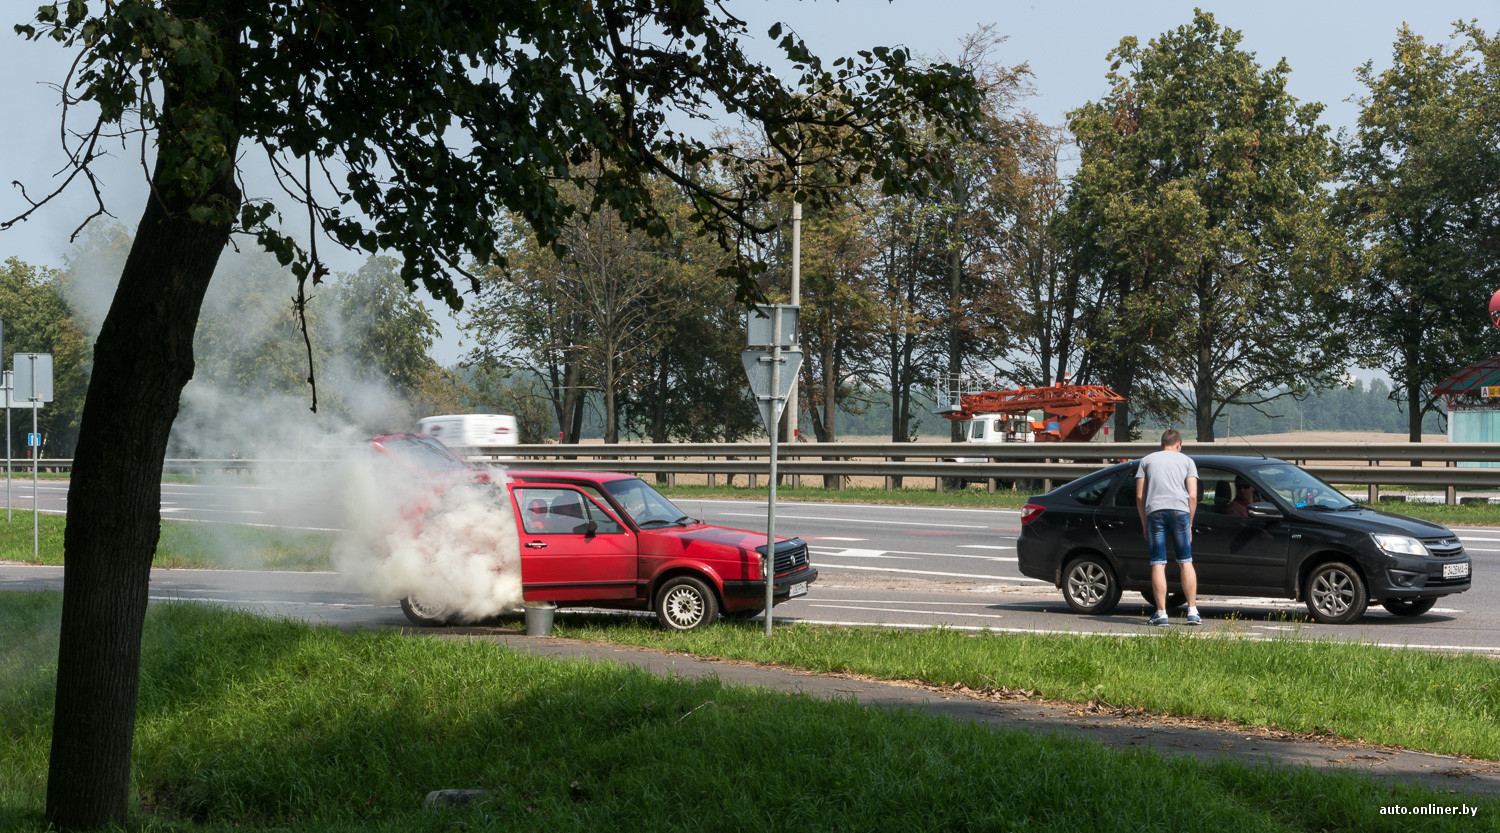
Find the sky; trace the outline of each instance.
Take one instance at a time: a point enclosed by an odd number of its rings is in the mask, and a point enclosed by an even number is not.
[[[1107,92],[1108,53],[1127,35],[1142,41],[1190,22],[1196,6],[1213,13],[1220,24],[1243,32],[1242,48],[1254,53],[1264,67],[1284,57],[1292,68],[1287,88],[1298,99],[1325,103],[1323,121],[1335,130],[1352,127],[1358,105],[1348,100],[1362,93],[1353,71],[1366,61],[1387,67],[1392,43],[1403,22],[1431,41],[1449,41],[1453,21],[1475,19],[1487,33],[1500,29],[1500,3],[1450,0],[1415,2],[1324,0],[1198,3],[1157,0],[1054,0],[1050,2],[976,2],[972,0],[859,0],[804,2],[789,0],[727,0],[726,9],[749,22],[752,53],[769,60],[773,53],[765,32],[773,22],[783,21],[826,59],[876,45],[903,45],[919,56],[955,55],[959,39],[988,23],[1010,38],[994,55],[1002,63],[1029,65],[1036,94],[1022,104],[1050,123],[1063,124],[1066,112]],[[21,180],[33,196],[51,191],[65,160],[60,149],[58,96],[49,86],[63,79],[70,56],[50,42],[29,43],[9,31],[34,0],[0,0],[0,146],[0,222],[22,213],[27,206],[13,180]],[[0,261],[13,256],[36,265],[61,266],[72,245],[68,239],[78,222],[93,210],[93,195],[84,183],[75,183],[69,195],[0,235]],[[136,149],[115,149],[115,156],[102,167],[105,207],[127,227],[133,227],[143,206],[143,174]],[[457,361],[463,351],[453,318],[438,310],[445,327],[433,356],[446,365]],[[329,257],[336,272],[354,270],[363,257]]]

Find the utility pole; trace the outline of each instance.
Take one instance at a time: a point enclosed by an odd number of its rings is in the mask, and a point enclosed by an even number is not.
[[[790,284],[790,305],[800,308],[800,264],[802,205],[796,200],[795,195],[792,211],[791,273]],[[786,405],[787,411],[787,438],[789,442],[795,442],[798,436],[799,414],[798,385],[794,383],[791,388]]]

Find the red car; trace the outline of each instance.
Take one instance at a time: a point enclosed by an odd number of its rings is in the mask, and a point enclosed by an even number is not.
[[[765,534],[705,524],[691,518],[640,478],[627,474],[573,471],[509,470],[508,496],[520,539],[522,586],[525,601],[551,601],[563,605],[655,611],[662,626],[679,631],[707,626],[722,614],[743,619],[765,610],[765,582],[759,565],[767,542]],[[778,538],[775,552],[773,604],[805,594],[819,573],[809,565],[808,548],[802,540]],[[441,625],[449,622],[444,606],[408,597],[401,602],[407,617],[419,625]],[[421,444],[424,453],[441,443],[423,435],[398,435],[373,439],[375,445]],[[467,469],[469,464],[448,453],[451,460]]]

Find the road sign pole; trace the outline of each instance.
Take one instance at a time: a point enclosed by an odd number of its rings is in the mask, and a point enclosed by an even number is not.
[[[11,498],[12,460],[13,455],[12,444],[11,406],[13,397],[12,373],[4,370],[3,383],[5,400],[6,422],[6,486],[7,524],[12,521],[12,502]]]
[[[770,442],[767,541],[761,564],[765,582],[765,634],[771,636],[773,629],[773,616],[776,542],[775,527],[775,509],[777,492],[779,424],[789,392],[782,388],[795,384],[802,359],[801,349],[781,344],[783,339],[794,342],[797,329],[798,306],[768,305],[756,308],[747,315],[748,349],[742,353],[742,359],[753,394]]]
[[[38,460],[40,448],[39,437],[35,437],[37,444],[32,446],[33,474],[33,513],[34,563],[39,563],[39,519],[38,470]],[[32,406],[33,421],[32,434],[38,434],[37,419],[37,377],[36,368],[37,354],[32,353],[28,357],[31,363],[30,383],[31,389],[29,399]]]
[[[768,428],[770,447],[768,503],[768,524],[767,543],[763,569],[765,580],[765,635],[769,637],[773,631],[774,568],[775,550],[775,511],[777,488],[779,401],[781,363],[781,316],[778,310],[773,316],[772,331],[770,405],[773,418]]]

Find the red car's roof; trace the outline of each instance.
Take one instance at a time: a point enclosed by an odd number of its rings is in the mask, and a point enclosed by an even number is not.
[[[506,475],[513,479],[564,479],[583,480],[601,483],[624,479],[634,479],[636,475],[614,472],[606,472],[579,470],[525,470],[505,469]]]

